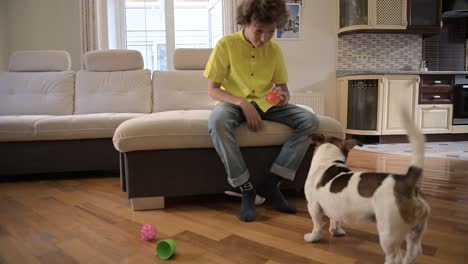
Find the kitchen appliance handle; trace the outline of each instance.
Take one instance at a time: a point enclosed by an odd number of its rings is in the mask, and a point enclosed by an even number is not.
[[[464,89],[468,89],[468,85],[462,85],[463,90]]]
[[[441,81],[440,80],[436,80],[435,79],[434,84],[441,84]]]
[[[435,99],[439,99],[442,97],[439,95],[434,95],[433,98]]]

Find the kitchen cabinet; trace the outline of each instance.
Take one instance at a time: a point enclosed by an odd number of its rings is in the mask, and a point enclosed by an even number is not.
[[[411,117],[415,125],[420,129],[423,134],[434,135],[430,138],[453,136],[457,134],[466,134],[468,130],[468,125],[453,125],[453,90],[454,76],[449,74],[432,74],[410,75],[399,74],[395,75],[387,74],[379,75],[351,75],[337,78],[337,119],[345,129],[345,133],[352,137],[356,135],[363,136],[378,136],[380,142],[389,142],[403,138],[407,133],[403,126],[401,118],[401,108],[404,107]],[[368,107],[369,105],[376,106],[377,110]],[[374,89],[371,94],[369,89]],[[375,123],[376,125],[368,126]]]
[[[368,28],[369,22],[369,18],[368,20],[369,15],[368,0],[339,0],[339,4],[340,16],[339,21],[340,29],[346,29],[354,27],[364,28]]]
[[[418,95],[417,118],[417,126],[426,134],[451,133],[452,128],[453,104],[452,106],[453,95],[452,91],[453,77],[452,75],[421,75],[421,78]]]
[[[401,108],[403,107],[410,115],[413,121],[415,118],[415,107],[417,104],[419,81],[419,76],[415,75],[385,75],[383,78],[383,107],[382,127],[381,134],[383,135],[406,134],[406,131],[402,124],[401,115]]]
[[[407,26],[407,0],[338,0],[339,6],[339,28],[338,33],[357,30],[378,30],[397,29],[404,30]]]
[[[419,104],[452,104],[452,100],[453,94],[452,89],[453,79],[453,75],[421,75],[421,80],[419,92]]]
[[[441,27],[442,0],[408,0],[408,25],[407,29],[412,30],[421,31],[421,32],[434,30],[435,31],[439,31]]]
[[[425,134],[451,133],[452,129],[452,119],[453,105],[449,104],[437,105],[430,105],[428,104],[422,105],[421,104],[417,106],[417,127]]]
[[[346,133],[358,135],[402,135],[406,134],[401,121],[401,114],[400,110],[403,106],[410,115],[412,120],[416,121],[416,113],[418,102],[419,81],[420,79],[418,75],[357,75],[353,76],[341,77],[337,79],[337,106],[338,120],[345,128]],[[349,97],[348,93],[349,87],[353,80],[378,80],[378,96],[373,100],[377,100],[377,110],[375,114],[375,120],[369,120],[366,118],[365,122],[376,122],[376,129],[362,130],[351,129],[348,123],[349,115],[350,111],[354,111],[349,106]],[[361,114],[363,119],[366,115]]]

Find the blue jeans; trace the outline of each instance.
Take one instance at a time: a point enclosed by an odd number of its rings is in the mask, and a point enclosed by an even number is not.
[[[273,106],[267,112],[263,112],[255,103],[253,103],[262,119],[277,122],[286,125],[294,130],[287,142],[283,146],[280,153],[270,168],[270,172],[283,178],[290,180],[294,180],[295,175],[311,142],[309,135],[318,131],[319,127],[319,120],[317,116],[309,111],[292,104],[288,104],[284,106]],[[225,167],[227,174],[229,183],[234,187],[238,187],[245,183],[249,180],[250,176],[249,172],[244,162],[236,136],[235,130],[246,120],[241,108],[232,104],[223,102],[215,106],[211,113],[208,125],[213,144]]]

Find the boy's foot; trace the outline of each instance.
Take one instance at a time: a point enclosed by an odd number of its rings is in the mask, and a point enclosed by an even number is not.
[[[241,198],[242,196],[242,192],[237,188],[231,187],[233,186],[228,185],[225,191],[223,192],[227,195]],[[265,202],[265,198],[257,194],[255,200],[255,205],[257,206],[261,205]]]
[[[256,220],[256,219],[255,199],[256,195],[255,190],[251,189],[252,190],[242,192],[242,199],[240,211],[239,210],[238,216],[239,220],[246,222],[251,222]]]
[[[266,197],[266,202],[271,204],[275,209],[281,212],[293,214],[297,213],[297,208],[293,205],[288,203],[282,194],[279,188],[280,181],[281,181],[280,177],[273,174],[270,174],[263,184],[257,187],[260,196]]]

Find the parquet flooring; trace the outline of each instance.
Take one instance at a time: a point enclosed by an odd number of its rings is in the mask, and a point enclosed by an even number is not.
[[[186,263],[383,263],[383,254],[379,244],[375,225],[345,226],[348,236],[339,238],[331,237],[325,231],[323,241],[314,245],[303,242],[303,235],[311,229],[311,221],[306,208],[306,202],[302,194],[289,194],[287,198],[300,209],[297,215],[286,215],[261,206],[257,210],[259,220],[252,223],[241,223],[235,216],[239,207],[239,200],[222,195],[170,198],[166,200],[166,209],[162,210],[133,212],[129,207],[126,194],[120,191],[120,180],[116,177],[86,178],[6,182],[0,182],[0,263]],[[423,240],[423,255],[418,259],[418,263],[468,263],[468,161],[427,158],[421,187],[433,208],[428,228]],[[360,151],[351,151],[349,164],[354,170],[405,173],[410,157],[389,155]],[[163,261],[153,255],[157,241],[146,242],[139,239],[139,229],[144,222],[154,224],[158,231],[158,239],[173,238],[177,243],[177,253],[171,260]]]

